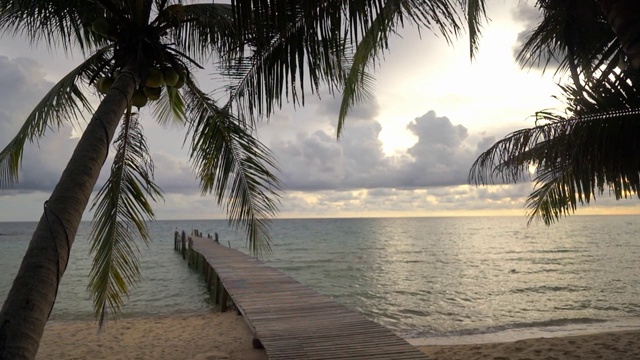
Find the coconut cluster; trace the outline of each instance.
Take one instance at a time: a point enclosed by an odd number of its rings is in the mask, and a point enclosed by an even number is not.
[[[139,108],[144,107],[150,101],[154,101],[159,99],[165,86],[179,89],[184,85],[185,79],[184,75],[182,71],[177,71],[173,68],[169,66],[165,66],[160,68],[154,67],[150,67],[147,71],[147,75],[145,81],[139,88],[135,90],[131,99],[131,105]],[[98,91],[103,94],[107,93],[113,84],[118,74],[117,73],[111,76],[101,77],[97,79],[95,84]]]

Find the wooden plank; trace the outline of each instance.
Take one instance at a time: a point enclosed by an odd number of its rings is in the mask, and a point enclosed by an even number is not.
[[[320,294],[280,271],[236,250],[226,247],[206,238],[191,236],[190,241],[192,252],[187,260],[197,269],[202,269],[207,286],[214,292],[214,301],[224,310],[228,295],[254,334],[264,347],[269,359],[312,359],[316,360],[329,359],[427,359],[426,355],[387,329],[328,297]]]

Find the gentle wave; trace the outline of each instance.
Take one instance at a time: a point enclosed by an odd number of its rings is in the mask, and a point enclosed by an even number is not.
[[[551,227],[527,226],[525,218],[426,218],[277,220],[272,225],[273,254],[267,259],[268,263],[318,291],[407,337],[487,337],[489,333],[504,336],[560,331],[611,326],[610,322],[631,317],[640,319],[640,269],[637,265],[640,249],[636,234],[640,232],[640,224],[632,217],[571,217]],[[221,242],[243,250],[246,242],[242,234],[226,227],[226,221],[159,221],[150,225],[153,241],[149,248],[141,247],[143,278],[123,309],[123,317],[153,316],[159,314],[202,312],[212,307],[201,276],[187,268],[183,259],[173,251],[173,230],[178,229],[198,229],[204,233],[219,233]],[[60,320],[93,317],[91,300],[86,290],[88,270],[90,266],[87,241],[88,223],[83,223],[72,252],[72,260],[62,282],[53,318]],[[0,237],[0,297],[6,296],[35,224],[0,224],[0,234],[12,234]]]
[[[543,285],[545,286],[528,287],[511,290],[511,292],[516,294],[527,293],[537,293],[542,294],[558,292],[583,292],[591,290],[587,287],[562,286],[549,286]]]
[[[497,333],[515,329],[544,328],[591,324],[605,323],[608,321],[604,319],[584,318],[574,318],[572,319],[555,319],[543,321],[513,323],[483,328],[474,328],[438,333],[415,333],[411,336],[417,338],[419,337],[426,338],[430,335],[440,337],[450,337]]]

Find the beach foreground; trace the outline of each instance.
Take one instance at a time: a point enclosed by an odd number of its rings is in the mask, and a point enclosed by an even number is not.
[[[106,329],[99,334],[93,321],[52,322],[47,325],[37,359],[166,359],[223,360],[267,360],[266,352],[252,348],[252,334],[241,317],[232,312],[155,318],[125,319],[108,323]],[[496,360],[575,359],[640,359],[640,330],[635,330],[564,337],[527,339],[513,342],[459,345],[430,345],[417,347],[433,360],[455,360],[492,359]]]
[[[54,322],[47,323],[38,354],[37,359],[158,359],[231,360],[262,360],[267,359],[265,351],[252,349],[252,334],[241,316],[234,311],[224,313],[210,313],[197,315],[151,318],[124,319],[107,323],[106,329],[98,334],[96,322],[90,321]]]
[[[461,345],[441,345],[419,346],[419,348],[434,360],[474,360],[478,359],[511,360],[546,360],[583,359],[587,360],[596,359],[604,360],[615,359],[640,359],[640,330],[604,333],[565,337],[526,339],[513,342]]]

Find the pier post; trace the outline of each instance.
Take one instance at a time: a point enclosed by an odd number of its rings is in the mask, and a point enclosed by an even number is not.
[[[225,312],[227,309],[228,293],[225,287],[223,285],[222,287],[222,291],[220,304],[221,308],[221,312]]]
[[[221,293],[221,289],[222,287],[220,278],[216,275],[216,282],[215,287],[214,298],[215,304],[219,304],[220,303]]]
[[[183,261],[185,259],[186,251],[186,234],[184,230],[182,231],[181,240],[181,252],[183,257]]]
[[[205,278],[207,291],[210,293],[211,287],[211,277],[212,267],[207,263],[206,269],[206,273]]]
[[[188,242],[187,256],[188,264],[189,266],[193,265],[194,262],[193,257],[192,241],[191,237],[189,237]]]
[[[212,283],[211,294],[213,298],[214,302],[214,304],[217,304],[217,298],[218,280],[218,276],[214,269],[214,271],[212,279]]]

